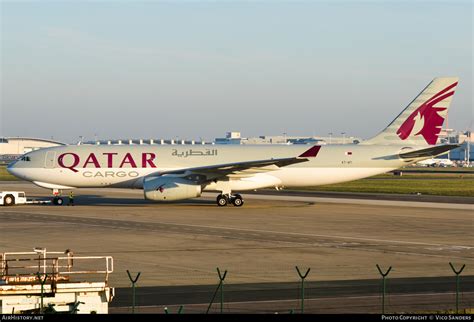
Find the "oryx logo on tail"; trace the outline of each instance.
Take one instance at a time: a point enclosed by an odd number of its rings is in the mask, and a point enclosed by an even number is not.
[[[422,135],[427,143],[431,145],[437,144],[436,143],[440,132],[447,112],[447,107],[434,106],[454,94],[454,90],[450,91],[459,83],[456,82],[442,90],[425,102],[414,111],[412,113],[404,122],[397,131],[397,135],[403,140],[405,140],[411,136]]]

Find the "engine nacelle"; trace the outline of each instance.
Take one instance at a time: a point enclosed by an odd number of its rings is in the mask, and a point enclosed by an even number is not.
[[[145,178],[143,185],[145,199],[157,201],[173,201],[198,197],[201,195],[201,185],[198,185],[191,181],[178,177],[168,177],[155,177]]]

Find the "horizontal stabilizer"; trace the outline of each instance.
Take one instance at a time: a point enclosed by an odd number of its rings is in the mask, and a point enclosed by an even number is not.
[[[423,149],[419,150],[402,153],[399,154],[400,157],[406,159],[410,159],[426,157],[432,157],[437,156],[451,150],[459,147],[460,145],[453,144],[450,144],[446,145],[441,145]]]

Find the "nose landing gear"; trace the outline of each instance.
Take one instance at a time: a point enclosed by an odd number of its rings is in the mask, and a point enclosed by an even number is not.
[[[53,196],[52,203],[55,205],[59,205],[60,207],[63,203],[63,199],[60,197],[56,197],[58,196],[54,197]]]
[[[58,189],[53,189],[53,194],[52,203],[55,205],[59,205],[59,206],[63,205],[63,199],[61,197],[61,191]]]
[[[237,207],[241,207],[242,206],[244,202],[242,197],[240,194],[230,195],[223,194],[219,194],[217,197],[216,201],[218,206],[222,207],[228,205],[229,202],[233,204],[233,205]]]

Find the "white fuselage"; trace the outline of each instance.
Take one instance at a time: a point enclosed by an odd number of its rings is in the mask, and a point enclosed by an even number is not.
[[[26,159],[18,161],[8,167],[9,171],[16,176],[46,188],[57,189],[93,187],[143,188],[143,179],[147,176],[169,170],[186,169],[200,166],[276,158],[295,157],[307,150],[309,145],[220,146],[178,145],[94,146],[83,145],[57,147],[31,152],[25,155]],[[221,191],[225,190],[242,191],[270,187],[294,187],[324,185],[359,179],[387,172],[418,160],[403,160],[397,157],[399,152],[408,148],[401,146],[368,146],[351,144],[322,146],[317,156],[304,162],[283,167],[252,171],[252,169],[233,175],[206,183],[201,190],[214,191]]]

